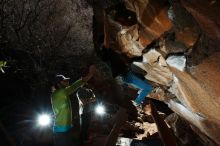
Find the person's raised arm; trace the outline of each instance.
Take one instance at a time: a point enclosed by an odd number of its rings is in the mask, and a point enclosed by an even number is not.
[[[83,75],[82,79],[85,83],[86,82],[90,80],[94,74],[96,70],[96,69],[95,65],[91,65],[89,68],[89,70],[88,75],[87,73],[84,77]]]
[[[87,81],[91,79],[94,74],[96,69],[94,65],[91,65],[89,68],[89,72],[84,76],[80,78],[80,79],[76,81],[68,87],[66,89],[67,94],[69,95],[75,92],[77,89],[86,84]]]

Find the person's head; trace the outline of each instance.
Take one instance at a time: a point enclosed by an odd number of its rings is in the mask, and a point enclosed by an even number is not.
[[[94,102],[96,99],[96,97],[93,91],[93,90],[83,87],[82,87],[80,88],[79,88],[76,94],[77,98],[83,103],[81,104],[86,104]]]
[[[63,75],[56,75],[55,80],[55,84],[54,85],[55,89],[63,88],[69,86],[69,82],[70,78],[66,77]]]

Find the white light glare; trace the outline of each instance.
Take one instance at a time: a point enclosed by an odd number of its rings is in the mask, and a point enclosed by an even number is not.
[[[47,114],[42,114],[38,116],[38,124],[41,126],[47,126],[51,123],[51,119],[49,115]]]
[[[96,113],[100,115],[106,114],[105,113],[105,109],[103,105],[98,105],[96,108]]]

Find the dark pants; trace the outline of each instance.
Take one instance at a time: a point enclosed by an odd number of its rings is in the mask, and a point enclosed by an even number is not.
[[[55,146],[79,146],[79,139],[78,141],[79,136],[79,132],[76,130],[71,129],[70,131],[66,132],[60,132],[54,133],[54,140]]]
[[[85,113],[87,114],[82,114],[80,117],[80,146],[84,146],[84,144],[88,137],[88,132],[90,124],[91,118],[91,113]]]
[[[140,93],[136,98],[135,101],[137,104],[141,104],[145,98],[152,90],[152,86],[145,80],[143,80],[136,75],[132,72],[131,71],[129,72],[125,75],[122,76],[123,82],[129,84],[133,85],[134,86],[139,89]]]

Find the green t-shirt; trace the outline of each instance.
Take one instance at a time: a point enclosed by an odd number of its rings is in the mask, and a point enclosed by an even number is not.
[[[57,132],[63,132],[67,130],[68,130],[69,126],[70,128],[72,124],[72,113],[71,104],[70,95],[76,91],[79,87],[83,86],[86,82],[81,79],[79,79],[71,85],[65,88],[63,88],[56,90],[52,93],[51,98],[52,108],[55,116],[54,123],[54,131]]]

